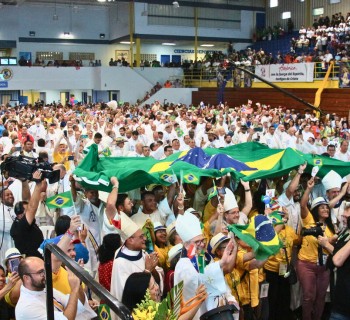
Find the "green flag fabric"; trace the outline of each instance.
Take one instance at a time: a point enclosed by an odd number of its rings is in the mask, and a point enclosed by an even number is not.
[[[223,165],[216,167],[200,167],[180,159],[187,155],[189,151],[181,152],[172,155],[163,160],[156,160],[152,158],[116,157],[98,157],[97,145],[91,145],[88,153],[74,172],[75,178],[86,188],[110,192],[112,187],[110,183],[110,178],[115,175],[120,183],[120,192],[125,192],[151,184],[171,185],[171,182],[164,178],[175,174],[180,182],[181,171],[184,183],[200,184],[201,177],[220,177],[229,173],[236,179],[251,180],[277,177],[288,174],[292,169],[296,169],[302,164],[307,162],[306,172],[310,172],[315,165],[321,167],[317,175],[320,179],[332,169],[343,177],[350,173],[349,163],[321,156],[302,153],[294,149],[271,149],[264,145],[254,142],[248,142],[225,148],[216,149],[212,148],[204,149],[206,155],[213,156],[220,154],[224,154],[241,163],[249,169],[237,169]]]
[[[62,208],[66,208],[71,207],[74,205],[72,197],[71,191],[66,191],[68,192],[61,193],[46,199],[46,204],[49,209]]]

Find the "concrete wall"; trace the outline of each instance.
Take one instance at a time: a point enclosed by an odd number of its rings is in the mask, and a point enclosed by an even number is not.
[[[46,101],[50,102],[59,100],[59,92],[69,92],[75,95],[80,102],[82,92],[86,92],[91,95],[92,90],[108,92],[109,91],[120,91],[119,99],[123,101],[128,101],[134,104],[137,99],[143,98],[146,92],[150,90],[158,81],[162,84],[168,79],[182,76],[182,69],[170,68],[146,68],[143,70],[138,69],[134,70],[130,68],[122,67],[83,67],[79,69],[72,67],[62,67],[58,68],[54,67],[20,67],[16,66],[10,68],[13,76],[8,82],[8,88],[1,88],[2,91],[15,90],[33,91],[46,92]],[[99,94],[100,100],[102,95],[105,100],[105,95]]]
[[[192,103],[192,92],[194,91],[198,91],[198,88],[163,88],[155,94],[143,104],[151,104],[155,102],[156,101],[158,101],[163,104],[164,103],[172,103],[176,104],[180,103],[185,104],[188,106]]]

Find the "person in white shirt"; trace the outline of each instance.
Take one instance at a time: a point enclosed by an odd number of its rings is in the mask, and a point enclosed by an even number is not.
[[[322,137],[321,140],[321,145],[318,145],[317,147],[319,156],[320,155],[322,155],[324,153],[328,153],[328,150],[327,149],[329,141],[327,137]]]
[[[346,140],[343,140],[340,145],[340,146],[339,150],[335,153],[334,158],[340,160],[348,162],[350,161],[350,154],[348,150],[349,144],[350,143]]]
[[[296,131],[297,131],[294,127],[290,127],[287,131],[287,135],[284,136],[282,142],[283,149],[284,148],[296,148],[296,144],[297,138],[295,135]]]
[[[304,130],[302,132],[303,140],[306,141],[307,141],[309,137],[311,137],[315,139],[314,135],[310,130],[311,127],[308,123],[304,128]]]
[[[20,297],[16,306],[15,312],[17,320],[47,320],[46,291],[46,279],[44,263],[42,259],[35,257],[29,257],[22,260],[19,265],[18,270],[19,275],[22,281],[22,285],[20,289]],[[54,320],[73,319],[81,320],[94,318],[96,315],[89,306],[87,299],[80,284],[80,280],[72,271],[68,270],[68,282],[71,289],[71,293],[66,295],[53,288],[54,308]]]
[[[35,124],[31,126],[28,130],[28,131],[33,137],[35,141],[35,143],[38,139],[42,138],[45,139],[46,135],[46,131],[44,127],[41,123],[40,117],[35,119]]]

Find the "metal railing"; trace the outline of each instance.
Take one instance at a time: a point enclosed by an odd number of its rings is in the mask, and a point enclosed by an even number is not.
[[[184,70],[184,75],[181,77],[177,76],[179,75],[170,77],[170,80],[173,81],[180,78],[184,87],[203,87],[216,86],[217,78],[217,73],[218,69],[214,67],[204,68],[204,67],[199,70],[189,70],[191,69]],[[230,74],[227,78],[229,79],[226,86],[227,88],[234,87],[245,87],[245,80],[242,74],[239,80],[239,74],[237,82],[237,74],[234,73],[234,70],[228,70],[225,72]],[[315,62],[314,71],[314,80],[323,80],[328,70],[330,64],[319,62]],[[330,74],[329,79],[337,79],[339,76],[339,70],[340,68],[338,64],[334,63],[334,64],[330,66],[332,68]],[[254,67],[250,67],[247,69],[254,72]]]
[[[45,246],[44,256],[47,287],[47,320],[54,320],[53,292],[52,275],[51,254],[53,254],[70,270],[88,287],[101,299],[103,299],[105,304],[109,306],[110,310],[116,313],[120,319],[125,320],[132,320],[133,318],[128,308],[114,297],[102,286],[93,279],[89,274],[89,273],[82,268],[73,260],[69,257],[56,245],[50,243]]]

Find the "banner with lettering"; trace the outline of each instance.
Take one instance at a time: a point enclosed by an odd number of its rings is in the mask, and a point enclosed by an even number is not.
[[[255,74],[271,82],[313,82],[314,78],[314,63],[297,63],[293,64],[282,64],[260,65],[255,66]],[[256,78],[255,81],[262,82]]]

